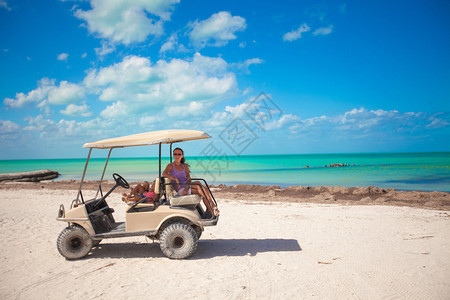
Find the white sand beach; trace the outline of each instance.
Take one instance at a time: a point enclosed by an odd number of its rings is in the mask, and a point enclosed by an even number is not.
[[[77,191],[38,189],[0,189],[0,222],[1,254],[0,299],[109,299],[113,298],[162,299],[176,298],[193,299],[301,299],[305,298],[356,299],[404,298],[411,299],[446,299],[450,293],[450,211],[406,207],[304,203],[282,203],[247,201],[219,198],[221,216],[218,226],[206,228],[194,256],[186,260],[170,260],[161,253],[158,242],[141,237],[105,240],[84,259],[68,262],[56,250],[56,237],[67,224],[55,221],[59,204],[69,205]],[[114,209],[116,221],[123,221],[125,205],[120,199],[120,193],[113,193],[108,200]]]

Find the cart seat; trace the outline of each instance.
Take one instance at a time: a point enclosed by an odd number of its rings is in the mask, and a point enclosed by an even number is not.
[[[201,197],[200,196],[196,194],[186,195],[181,196],[176,194],[178,193],[174,190],[173,185],[169,184],[165,185],[166,191],[166,195],[170,205],[173,206],[194,206],[198,205],[201,201]],[[155,194],[157,187],[159,190],[159,181],[157,178],[155,185]],[[167,183],[171,183],[171,180],[167,178],[164,178],[164,182]]]
[[[173,206],[180,206],[193,205],[197,205],[200,203],[201,199],[199,195],[195,194],[190,194],[192,195],[176,196],[172,197],[170,200],[170,205]]]

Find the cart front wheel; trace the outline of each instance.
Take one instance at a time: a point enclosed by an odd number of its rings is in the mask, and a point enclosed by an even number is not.
[[[79,226],[73,225],[75,226],[70,226],[64,229],[60,234],[57,241],[57,246],[59,253],[67,259],[72,260],[81,258],[87,255],[92,248],[93,242],[86,230]]]

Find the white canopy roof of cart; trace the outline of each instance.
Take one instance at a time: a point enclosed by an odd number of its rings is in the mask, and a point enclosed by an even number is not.
[[[208,134],[202,131],[190,130],[173,129],[171,130],[167,130],[155,131],[131,135],[127,136],[108,139],[98,141],[84,144],[82,148],[90,148],[105,149],[114,148],[129,147],[151,145],[155,145],[160,143],[165,144],[194,140],[212,138]]]

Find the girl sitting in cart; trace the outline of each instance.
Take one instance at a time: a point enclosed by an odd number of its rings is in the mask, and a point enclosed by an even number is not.
[[[154,193],[155,182],[154,180],[150,186],[150,183],[146,181],[144,183],[140,183],[136,185],[137,186],[133,188],[129,194],[123,193],[122,196],[122,200],[127,203],[129,202],[133,202],[138,201],[145,197],[147,197],[151,198],[155,201],[158,201],[157,197],[158,195]]]

